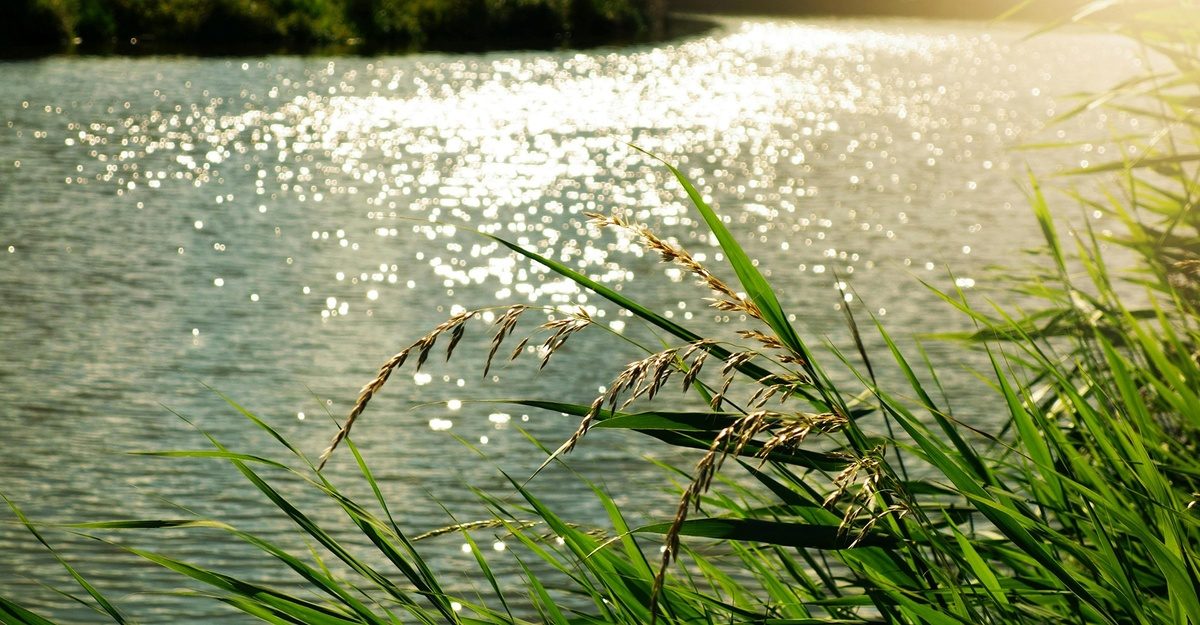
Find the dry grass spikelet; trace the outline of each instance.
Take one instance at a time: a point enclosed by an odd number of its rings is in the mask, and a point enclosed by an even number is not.
[[[526,529],[539,523],[532,521],[523,521],[509,522],[502,519],[487,519],[485,520],[473,521],[454,524],[427,531],[413,537],[412,542],[421,541],[445,535],[480,529],[491,529],[503,527],[512,523],[516,529]]]
[[[336,448],[348,435],[352,427],[374,396],[380,392],[392,373],[406,362],[414,351],[418,353],[417,367],[418,371],[426,361],[432,349],[441,335],[450,332],[450,338],[447,348],[447,360],[452,354],[454,349],[463,336],[466,321],[479,312],[471,310],[455,314],[437,326],[429,333],[392,357],[379,368],[376,377],[363,387],[345,422],[332,439],[329,445],[320,455],[317,470],[322,470]]]
[[[614,411],[618,409],[617,403],[624,392],[641,386],[654,362],[664,353],[675,353],[673,348],[627,364],[621,373],[615,378],[606,391],[594,400],[585,416],[581,421],[575,432],[560,449],[560,453],[566,453],[574,449],[581,438],[586,434],[606,403],[610,405],[610,410]]]
[[[505,313],[498,317],[494,323],[495,332],[492,339],[482,375],[486,377],[490,371],[495,355],[506,338],[511,335],[519,318],[529,307],[524,305],[515,305],[508,308]],[[524,347],[524,341],[516,353],[520,354],[520,349]]]
[[[756,411],[745,415],[719,432],[705,454],[696,465],[692,481],[681,496],[674,519],[667,533],[662,558],[654,580],[650,607],[653,621],[657,613],[657,601],[665,579],[666,571],[678,555],[682,528],[692,509],[699,509],[700,496],[711,487],[712,481],[726,458],[742,454],[749,443],[762,432],[770,430],[772,434],[757,455],[764,459],[773,451],[782,447],[796,446],[814,432],[831,433],[843,427],[849,422],[845,416],[833,413],[813,414],[796,413],[786,414],[763,411]],[[873,452],[865,458],[847,467],[835,480],[839,492],[845,492],[862,474],[867,476],[863,489],[873,494],[881,479],[880,454]],[[894,506],[871,520],[852,544],[857,544],[875,522],[885,514],[904,511],[902,507]]]
[[[598,416],[603,407],[606,397],[602,395],[596,398],[590,406],[589,411],[570,438],[563,447],[563,453],[570,452],[587,432],[590,429],[591,425]]]
[[[322,470],[335,449],[346,437],[357,420],[374,396],[380,392],[392,373],[399,368],[415,353],[417,358],[416,367],[418,371],[424,365],[437,342],[444,334],[449,336],[446,347],[446,360],[450,359],[465,334],[465,323],[478,314],[480,310],[468,310],[452,316],[383,364],[374,379],[363,387],[345,422],[319,457],[318,470]],[[586,310],[580,308],[563,318],[545,323],[539,327],[555,331],[541,346],[542,358],[541,366],[545,367],[551,355],[560,348],[570,336],[592,324],[593,320]],[[484,376],[490,371],[495,355],[503,343],[513,332],[519,318],[530,307],[523,305],[515,305],[508,308],[492,325],[495,329],[484,368]],[[513,352],[509,360],[515,359],[528,343],[529,337],[525,337]]]
[[[680,370],[677,364],[678,356],[678,351],[673,349],[661,352],[650,358],[643,374],[636,384],[629,398],[622,406],[626,406],[642,396],[652,399],[675,372]]]
[[[737,334],[744,339],[757,341],[766,349],[786,350],[785,345],[777,338],[756,330],[738,330]]]
[[[734,378],[732,374],[728,373],[723,373],[723,381],[721,386],[717,393],[713,394],[710,403],[710,408],[715,411],[720,410],[725,402]]]
[[[853,493],[844,513],[838,531],[846,535],[863,514],[868,514],[868,520],[858,531],[852,545],[858,544],[879,520],[889,515],[904,515],[909,510],[902,504],[893,504],[880,508],[881,501],[878,496],[883,490],[886,477],[883,460],[883,448],[877,447],[848,465],[834,480],[835,489],[823,502],[827,508],[842,500],[858,483],[857,491]]]
[[[661,360],[664,354],[670,354],[675,350],[667,350],[627,364],[620,374],[613,381],[605,394],[606,399],[610,406],[611,411],[626,407],[629,401],[618,405],[619,400],[623,393],[634,391],[641,387],[650,371],[656,367],[656,363]]]
[[[1179,271],[1197,276],[1200,276],[1200,260],[1185,260],[1174,263],[1174,268]]]
[[[700,263],[686,250],[659,237],[647,225],[630,222],[619,215],[606,215],[598,213],[587,213],[591,223],[598,227],[615,227],[628,231],[642,240],[648,248],[659,253],[662,262],[676,264],[695,276],[703,284],[721,296],[712,300],[712,306],[722,311],[743,313],[760,320],[764,319],[761,311],[755,303],[734,291],[729,285],[715,275]]]
[[[1173,263],[1167,277],[1169,282],[1173,287],[1187,292],[1194,297],[1196,289],[1200,287],[1200,260],[1194,260],[1190,259],[1178,261]]]
[[[749,362],[759,355],[757,351],[750,350],[731,353],[726,359],[722,367],[722,375],[726,376],[731,375],[734,370]]]
[[[751,409],[756,409],[761,408],[766,404],[768,400],[780,391],[782,387],[774,384],[762,384],[756,390],[747,403],[747,406]]]
[[[891,515],[901,518],[909,513],[909,508],[905,505],[899,503],[895,503],[888,506],[882,510],[872,514],[864,524],[859,529],[855,537],[848,545],[849,549],[857,546],[867,537],[870,532],[880,520]]]
[[[745,415],[719,432],[704,455],[695,467],[693,479],[680,498],[675,517],[665,537],[665,546],[659,568],[654,579],[650,604],[652,623],[657,614],[657,603],[665,578],[666,572],[678,554],[682,527],[692,509],[699,508],[700,496],[710,488],[712,480],[727,456],[741,454],[748,443],[767,425],[769,413],[757,412]]]
[[[592,325],[594,321],[590,315],[584,308],[581,307],[569,313],[566,317],[549,321],[539,326],[543,329],[554,331],[537,350],[541,355],[540,368],[545,368],[553,354],[564,345],[567,340],[574,334]],[[513,354],[519,354],[519,350]]]
[[[516,359],[523,351],[528,344],[530,339],[529,337],[524,337],[513,350],[509,356],[509,360],[512,361]]]
[[[794,365],[801,367],[807,366],[807,361],[798,354],[788,347],[778,338],[756,330],[739,330],[737,333],[741,338],[755,341],[761,345],[764,349],[777,351],[776,357],[780,363]]]
[[[775,424],[771,436],[764,444],[759,455],[764,459],[773,451],[780,448],[796,448],[802,443],[814,432],[826,434],[835,432],[843,428],[849,422],[845,416],[834,413],[811,414],[799,413],[795,413],[788,415],[783,415]]]
[[[701,351],[696,355],[686,364],[687,370],[683,377],[682,386],[682,390],[685,391],[695,382],[703,368],[703,366],[707,359],[708,355],[708,351]],[[686,362],[689,355],[686,354],[680,358]]]
[[[876,449],[850,462],[833,480],[835,489],[824,501],[824,506],[829,507],[842,498],[858,480],[860,476],[865,476],[860,492],[866,492],[873,493],[882,478],[880,450]]]
[[[607,404],[612,411],[623,409],[637,399],[644,396],[651,399],[660,391],[675,373],[684,371],[684,388],[694,382],[701,371],[708,354],[707,350],[715,343],[709,340],[701,340],[689,344],[685,347],[670,348],[629,363],[614,379],[603,393],[595,399],[573,435],[551,457],[571,451],[586,433]]]

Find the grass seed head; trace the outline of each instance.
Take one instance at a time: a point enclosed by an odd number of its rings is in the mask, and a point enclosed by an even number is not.
[[[322,470],[338,445],[347,437],[356,421],[376,394],[380,392],[392,373],[404,365],[414,350],[418,352],[417,370],[423,365],[440,335],[450,331],[451,336],[447,351],[447,360],[451,356],[456,345],[460,341],[465,330],[465,323],[479,311],[465,311],[454,315],[434,328],[431,332],[391,357],[379,369],[375,378],[362,387],[360,393],[345,422],[332,439],[328,447],[321,452],[318,463],[318,471]]]
[[[646,247],[658,253],[662,262],[675,264],[694,275],[700,283],[705,285],[720,296],[713,299],[713,306],[724,311],[745,313],[760,320],[764,319],[761,310],[750,300],[735,291],[726,283],[701,264],[685,249],[661,238],[645,225],[628,222],[619,215],[608,216],[597,213],[588,213],[592,224],[600,227],[611,226],[626,230],[642,240]]]
[[[522,305],[515,305],[508,308],[494,323],[495,330],[486,360],[483,375],[486,379],[492,365],[494,357],[504,341],[513,331],[520,316],[529,307]]]

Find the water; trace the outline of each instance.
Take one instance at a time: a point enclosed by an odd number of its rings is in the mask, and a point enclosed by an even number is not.
[[[629,140],[680,165],[717,207],[773,280],[805,336],[843,341],[835,273],[897,334],[962,328],[961,320],[918,284],[987,290],[990,264],[1017,264],[1038,235],[1018,185],[1026,162],[1041,173],[1063,165],[1063,152],[1009,152],[1019,142],[1106,136],[1118,120],[1095,116],[1046,130],[1044,122],[1071,106],[1064,94],[1108,85],[1137,68],[1135,51],[1110,37],[1062,32],[1022,43],[1023,28],[968,23],[873,20],[806,21],[728,20],[714,32],[668,45],[600,50],[363,58],[58,58],[0,64],[0,484],[38,522],[188,516],[169,502],[244,526],[302,550],[304,543],[228,465],[127,455],[127,451],[206,448],[206,439],[174,413],[239,450],[281,457],[284,452],[204,385],[242,402],[315,457],[335,430],[328,415],[344,415],[378,365],[460,307],[586,305],[599,322],[644,339],[639,323],[466,230],[471,227],[517,240],[594,274],[690,327],[711,328],[721,320],[690,281],[623,236],[587,230],[584,211],[622,211],[674,237],[707,263],[720,267],[719,251],[662,167],[624,145]],[[587,403],[635,353],[592,330],[576,336],[540,375],[531,357],[481,378],[489,334],[478,324],[470,328],[452,364],[396,374],[355,432],[407,527],[416,533],[448,523],[442,504],[470,519],[473,499],[462,484],[500,487],[496,466],[524,475],[539,461],[517,426],[556,444],[575,427],[562,416],[462,400],[541,395]],[[49,537],[91,580],[144,623],[214,622],[229,613],[164,593],[183,585],[179,578],[98,542],[51,530]],[[71,623],[97,618],[37,583],[68,587],[70,580],[22,528],[0,523],[0,593]],[[637,458],[655,448],[638,438],[598,433],[574,455],[584,472],[609,484],[630,508],[669,515],[658,472]],[[120,537],[255,579],[283,583],[276,568],[218,533]],[[603,518],[568,475],[551,473],[539,478],[539,493],[577,521]],[[453,537],[427,546],[446,569],[471,567]],[[1099,143],[1070,150],[1070,160],[1110,161]],[[330,474],[352,483],[353,463],[340,452]],[[537,309],[520,326],[527,331],[546,316]],[[987,416],[966,399],[959,414]],[[486,460],[464,448],[454,435],[474,444]]]

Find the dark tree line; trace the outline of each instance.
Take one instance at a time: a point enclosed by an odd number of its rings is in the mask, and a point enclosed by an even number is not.
[[[163,48],[175,46],[276,46],[303,47],[336,44],[425,47],[551,46],[646,35],[653,30],[662,0],[6,0],[0,8],[0,48],[51,51],[74,48],[85,50],[119,50],[135,45]]]

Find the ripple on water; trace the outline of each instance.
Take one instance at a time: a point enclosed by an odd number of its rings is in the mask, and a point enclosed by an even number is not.
[[[906,272],[948,287],[985,287],[987,264],[1011,261],[1036,233],[1013,183],[1024,159],[1043,172],[1062,159],[1033,152],[1014,157],[1005,148],[1037,136],[1045,121],[1065,109],[1061,94],[1107,85],[1136,67],[1132,51],[1106,37],[1061,33],[1023,43],[1020,28],[949,22],[729,20],[711,34],[653,47],[572,51],[327,59],[58,58],[0,65],[0,327],[0,377],[10,401],[0,402],[7,451],[0,463],[4,491],[45,521],[177,514],[160,497],[252,524],[283,544],[297,544],[294,533],[220,464],[119,456],[124,450],[202,447],[206,442],[160,405],[186,415],[200,428],[253,454],[280,451],[197,380],[245,403],[309,451],[318,451],[379,363],[455,311],[520,302],[560,315],[577,307],[620,334],[643,336],[630,317],[470,230],[515,240],[641,299],[669,317],[702,328],[734,317],[708,309],[689,279],[628,233],[590,229],[585,212],[618,212],[689,248],[697,260],[719,268],[724,257],[660,165],[623,144],[628,140],[679,165],[754,254],[807,334],[840,333],[836,307],[856,298],[903,330],[937,329],[949,319],[916,292]],[[371,409],[359,438],[390,496],[404,502],[411,526],[425,530],[445,522],[442,507],[472,509],[462,482],[500,486],[487,462],[459,450],[453,436],[472,442],[516,474],[537,464],[509,414],[471,398],[552,393],[587,403],[622,362],[597,362],[586,332],[555,356],[562,364],[540,375],[518,363],[477,378],[490,336],[473,325],[462,341],[463,361],[396,376]],[[117,597],[178,584],[164,572],[107,565],[120,556],[64,539],[84,570]],[[0,569],[57,581],[62,576],[19,530],[0,523]],[[208,558],[236,574],[269,578],[271,569],[227,544],[175,537],[164,548]],[[610,484],[631,483],[649,469],[628,457],[631,443],[583,445],[579,462],[602,462]],[[212,622],[213,614],[184,612],[177,599],[136,593],[127,599],[144,621]],[[24,577],[0,580],[0,594],[24,597],[69,621],[88,619]],[[541,495],[583,519],[604,514],[573,496],[574,483],[545,481]],[[574,427],[556,415],[520,415],[520,427],[555,441]],[[1089,137],[1138,120],[1092,116],[1056,132]],[[1103,141],[1072,150],[1070,160],[1105,160]],[[454,543],[429,548],[448,562],[468,566]],[[1076,72],[1082,54],[1100,71]],[[441,400],[412,413],[413,403]]]

